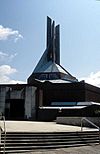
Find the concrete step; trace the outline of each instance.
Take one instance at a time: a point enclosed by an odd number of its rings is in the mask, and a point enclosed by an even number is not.
[[[54,138],[50,138],[52,139],[48,138],[50,139],[46,138],[42,139],[44,138],[38,139],[28,139],[30,138],[25,139],[21,138],[23,139],[17,139],[15,140],[11,139],[13,140],[10,139],[6,140],[6,143],[13,143],[11,142],[16,143],[28,143],[26,144],[30,143],[34,143],[35,141],[35,143],[39,142],[37,143],[42,142],[48,142],[48,140],[52,142],[53,142],[57,141],[55,142],[63,141],[70,141],[68,140],[73,141],[81,140],[83,137],[82,136],[78,137],[79,136],[75,137],[72,137],[68,138],[70,137],[66,138],[68,137],[61,138],[57,138],[56,139]],[[100,138],[97,136],[93,136],[91,137],[84,137],[85,140],[89,140],[87,139],[92,140],[96,140]],[[2,140],[2,144],[4,141],[5,140]]]
[[[64,148],[77,147],[82,146],[86,146],[86,144],[83,143],[79,144],[81,143],[77,143],[73,145],[66,145],[68,144],[64,145],[59,145],[51,146],[53,145],[47,146],[38,146],[40,147],[35,146],[31,146],[27,148],[26,146],[23,146],[19,148],[18,146],[18,148],[12,147],[12,149],[8,148],[5,149],[5,153],[8,153],[6,154],[11,153],[21,153],[28,152],[32,152],[36,151],[40,149],[40,150],[45,149],[55,149]],[[91,144],[95,145],[94,144],[97,145],[99,144],[97,143],[91,143],[87,145],[93,145]],[[1,152],[0,153],[2,154],[4,152],[2,148],[1,147]]]
[[[5,143],[7,147],[8,146],[15,146],[28,145],[26,146],[31,145],[41,145],[46,144],[44,145],[54,144],[67,143],[68,144],[73,143],[71,144],[78,142],[83,142],[87,141],[85,142],[99,141],[99,137],[95,137],[97,138],[77,138],[69,140],[69,139],[55,140],[43,140],[43,139],[40,141],[36,140],[38,141],[30,141],[28,142],[24,140],[25,141],[19,142],[20,141],[15,142],[11,141],[13,142],[7,142]],[[0,144],[3,145],[3,142]]]
[[[7,133],[6,136],[7,140],[9,138],[15,139],[20,138],[27,138],[25,139],[30,138],[52,138],[53,135],[53,138],[61,138],[62,136],[62,138],[67,136],[68,137],[74,137],[79,135],[83,136],[81,135],[86,136],[96,136],[100,134],[97,132],[79,132],[67,133],[69,132],[65,133],[37,133],[39,134],[35,133],[37,134],[33,133],[23,133],[19,132],[21,133]],[[4,134],[2,134],[2,139],[4,136]]]
[[[31,134],[36,135],[51,135],[52,134],[56,135],[60,134],[58,135],[62,134],[60,135],[69,134],[77,134],[75,133],[82,134],[96,134],[99,132],[97,131],[81,131],[67,132],[41,132],[43,131],[39,132],[21,132],[23,131],[19,132],[20,131],[16,132],[8,132],[7,130],[6,134],[11,135],[11,134],[15,134],[19,135],[17,134],[22,135],[24,134],[33,135]]]
[[[98,144],[99,142],[99,133],[97,131],[93,132],[95,131],[90,132],[91,131],[87,132],[64,132],[56,133],[55,132],[41,133],[43,132],[39,133],[23,132],[7,132],[6,136],[6,140],[5,149],[7,153],[10,153],[16,151],[16,152],[21,151],[33,150],[38,149],[43,149],[56,148],[65,147],[76,146],[80,146],[88,144]],[[4,143],[3,145],[4,139],[4,134],[2,134],[1,152],[3,152],[4,148]]]
[[[74,135],[75,134],[69,136],[69,135],[60,136],[62,135],[54,136],[55,135],[47,136],[49,135],[45,136],[32,136],[34,135],[30,136],[25,136],[27,135],[21,136],[7,136],[6,134],[6,138],[8,141],[8,139],[12,140],[23,139],[27,139],[25,140],[30,139],[43,139],[41,138],[46,139],[47,138],[48,139],[52,139],[53,138],[57,139],[62,138],[74,138],[79,136],[84,137],[91,137],[89,136],[94,137],[99,136],[99,134],[87,134],[89,135],[85,134],[87,135],[83,134],[76,134]],[[2,136],[2,139],[4,139],[4,136]]]

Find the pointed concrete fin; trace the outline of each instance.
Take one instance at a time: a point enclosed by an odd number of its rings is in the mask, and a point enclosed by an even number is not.
[[[59,25],[55,26],[55,21],[53,20],[52,22],[52,19],[48,17],[47,18],[47,46],[48,50],[47,59],[48,61],[57,62],[55,63],[60,64],[60,26]]]
[[[47,16],[47,49],[51,41],[51,25],[52,21],[50,17]]]
[[[57,25],[55,28],[55,57],[56,55],[55,60],[56,58],[55,62],[60,65],[60,25]]]
[[[53,21],[52,26],[52,59],[51,59],[54,63],[55,61],[55,21]]]

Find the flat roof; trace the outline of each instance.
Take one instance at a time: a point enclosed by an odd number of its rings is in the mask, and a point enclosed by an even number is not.
[[[43,107],[39,107],[39,109],[56,109],[60,110],[65,109],[81,109],[86,107],[88,106],[74,106],[68,107],[70,106],[66,107],[57,107],[45,106],[41,106]]]

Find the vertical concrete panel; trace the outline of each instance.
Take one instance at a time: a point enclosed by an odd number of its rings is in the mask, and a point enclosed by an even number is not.
[[[39,90],[39,106],[43,106],[43,90]]]
[[[6,92],[6,87],[2,87],[1,85],[0,90],[0,112],[4,114],[5,112],[5,104]]]
[[[32,93],[31,97],[32,103],[31,114],[32,120],[36,120],[36,93],[35,92],[37,88],[36,87],[32,87]]]
[[[34,108],[36,108],[35,95],[36,87],[34,87],[30,86],[31,87],[27,86],[29,87],[26,87],[25,94],[25,115],[26,119],[35,119],[35,113],[36,109]]]

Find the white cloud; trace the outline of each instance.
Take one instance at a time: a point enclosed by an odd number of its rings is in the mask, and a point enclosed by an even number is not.
[[[10,76],[10,75],[15,73],[18,71],[16,69],[11,67],[12,66],[6,65],[1,65],[0,68],[0,83],[5,84],[9,84],[22,83],[26,83],[24,81],[20,81],[11,79]]]
[[[80,78],[80,80],[85,80],[85,82],[86,82],[93,85],[100,87],[100,71],[99,71],[95,73],[93,72],[91,72],[89,76]]]
[[[13,37],[15,42],[19,39],[24,37],[20,34],[18,30],[13,30],[10,28],[4,28],[1,24],[0,26],[0,40],[6,40],[10,37]]]
[[[10,55],[4,52],[0,51],[0,62],[8,62],[12,60],[17,54],[17,53],[12,54]]]

